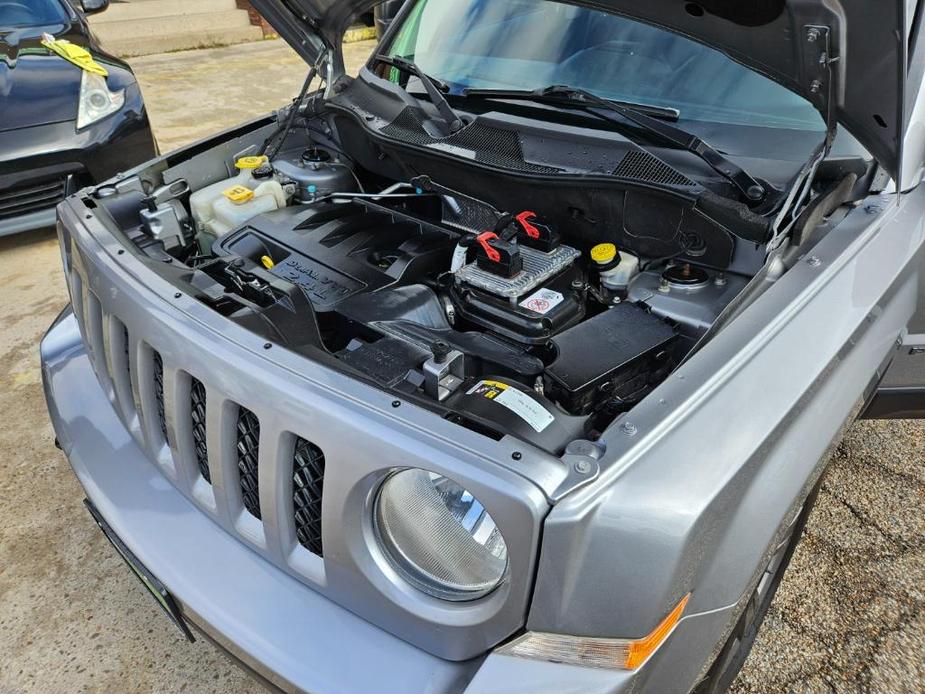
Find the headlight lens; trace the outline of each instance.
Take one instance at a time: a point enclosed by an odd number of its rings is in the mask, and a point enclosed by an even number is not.
[[[125,105],[125,90],[110,91],[105,78],[83,70],[77,124],[77,130],[82,129],[118,111]]]
[[[475,600],[488,594],[501,584],[507,574],[508,550],[501,533],[491,516],[474,496],[458,484],[438,474],[417,469],[401,471],[388,478],[382,486],[375,505],[375,522],[380,544],[391,563],[405,579],[426,593],[445,600],[456,601]]]

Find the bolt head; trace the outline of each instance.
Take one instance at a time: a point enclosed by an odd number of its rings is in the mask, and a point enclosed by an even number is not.
[[[574,468],[577,473],[584,475],[589,474],[592,470],[592,466],[590,462],[586,461],[579,461],[575,463]]]
[[[631,422],[624,422],[621,427],[621,431],[628,436],[634,436],[638,433],[638,429],[636,425]]]

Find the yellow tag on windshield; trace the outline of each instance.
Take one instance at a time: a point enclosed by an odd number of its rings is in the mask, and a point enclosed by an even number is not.
[[[43,36],[42,45],[51,51],[85,71],[104,77],[108,77],[108,70],[97,62],[87,50],[66,40],[54,38],[52,35],[45,33]]]

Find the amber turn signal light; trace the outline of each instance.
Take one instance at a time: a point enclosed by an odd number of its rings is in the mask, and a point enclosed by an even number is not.
[[[498,649],[499,654],[589,667],[613,669],[634,670],[642,666],[670,636],[680,621],[691,596],[687,594],[680,602],[650,634],[638,639],[614,639],[572,636],[547,633],[531,632]]]

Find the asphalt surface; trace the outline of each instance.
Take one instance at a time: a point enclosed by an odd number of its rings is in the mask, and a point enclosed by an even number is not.
[[[207,643],[188,644],[164,618],[96,528],[82,506],[82,494],[63,456],[55,449],[41,391],[37,346],[42,333],[67,302],[56,241],[50,232],[0,240],[0,327],[0,608],[0,694],[27,692],[220,692],[224,694],[259,691],[259,687]],[[837,450],[817,506],[735,692],[925,692],[925,424],[916,422],[855,424]],[[134,59],[161,147],[165,151],[279,107],[297,93],[305,72],[303,63],[281,41]],[[349,47],[348,63],[357,66],[372,46],[357,43]]]

